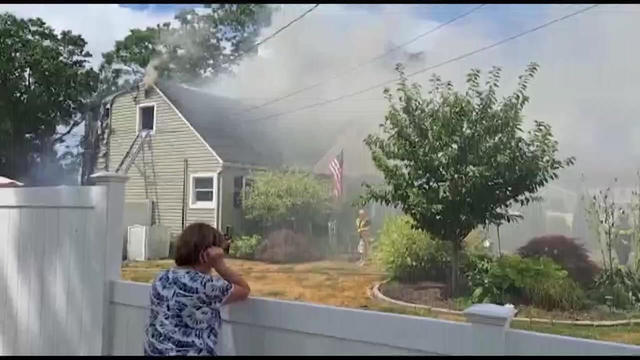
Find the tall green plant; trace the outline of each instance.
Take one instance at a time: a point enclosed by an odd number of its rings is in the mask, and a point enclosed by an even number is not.
[[[591,231],[593,231],[599,243],[602,257],[603,267],[605,273],[609,273],[614,268],[613,249],[614,244],[618,236],[616,229],[617,219],[622,209],[616,205],[615,201],[611,195],[611,190],[609,186],[605,190],[601,190],[596,194],[591,197],[587,204],[586,210]]]
[[[384,176],[385,185],[379,187],[366,185],[366,193],[362,201],[376,201],[399,207],[415,221],[415,226],[453,245],[451,280],[451,288],[457,290],[459,260],[463,239],[478,226],[510,221],[508,210],[515,204],[526,205],[537,199],[534,194],[547,183],[558,178],[558,170],[573,164],[574,158],[557,160],[557,143],[554,139],[549,124],[535,120],[532,129],[524,134],[522,112],[529,99],[525,92],[539,65],[532,63],[520,77],[516,91],[503,99],[496,98],[502,69],[495,67],[489,72],[489,77],[483,87],[480,83],[481,70],[473,69],[467,76],[467,90],[463,93],[454,90],[452,84],[434,75],[431,80],[432,89],[425,98],[418,84],[409,84],[400,64],[397,68],[400,77],[395,97],[388,88],[384,92],[390,106],[384,121],[381,125],[382,135],[368,135],[364,142],[371,151],[373,162]]]

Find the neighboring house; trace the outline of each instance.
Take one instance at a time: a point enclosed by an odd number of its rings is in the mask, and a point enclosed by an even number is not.
[[[281,157],[264,139],[259,130],[237,119],[239,111],[243,110],[243,105],[235,101],[183,86],[165,83],[158,83],[146,89],[141,84],[129,91],[117,94],[105,102],[111,106],[106,112],[108,135],[101,146],[101,155],[97,161],[96,170],[116,171],[123,159],[130,159],[142,141],[139,133],[146,130],[150,133],[128,172],[129,179],[126,185],[125,201],[130,219],[141,217],[132,215],[133,209],[147,209],[145,202],[152,201],[150,222],[168,227],[174,236],[181,231],[184,226],[194,222],[205,222],[217,227],[223,232],[226,226],[233,226],[234,232],[240,231],[242,227],[241,194],[246,188],[248,176],[252,171],[279,166]]]

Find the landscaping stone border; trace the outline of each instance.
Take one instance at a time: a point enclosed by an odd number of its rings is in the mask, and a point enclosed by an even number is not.
[[[606,327],[624,325],[640,324],[640,319],[617,320],[611,321],[585,321],[563,320],[559,320],[536,318],[515,317],[511,320],[514,321],[536,323],[543,323],[552,325],[557,324],[599,327]],[[379,300],[401,306],[428,310],[433,312],[453,315],[464,316],[462,311],[459,311],[406,302],[390,298],[384,295],[379,289],[380,285],[388,282],[389,280],[374,283],[371,291],[368,291],[368,295],[374,299]]]

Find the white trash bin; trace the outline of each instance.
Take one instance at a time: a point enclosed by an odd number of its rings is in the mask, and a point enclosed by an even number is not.
[[[143,261],[147,259],[149,250],[148,248],[149,242],[148,240],[149,236],[149,227],[141,225],[133,225],[128,227],[127,238],[127,259],[135,261]]]

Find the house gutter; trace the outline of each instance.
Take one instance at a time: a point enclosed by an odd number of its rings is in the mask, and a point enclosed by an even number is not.
[[[185,227],[187,222],[187,203],[186,205],[187,199],[187,191],[188,165],[188,159],[184,158],[183,181],[183,185],[182,208],[182,215],[181,228],[183,231]]]
[[[247,165],[238,163],[228,162],[227,163],[226,161],[221,164],[226,167],[239,168],[249,169],[258,170],[269,170],[270,168],[264,166],[252,165]]]

